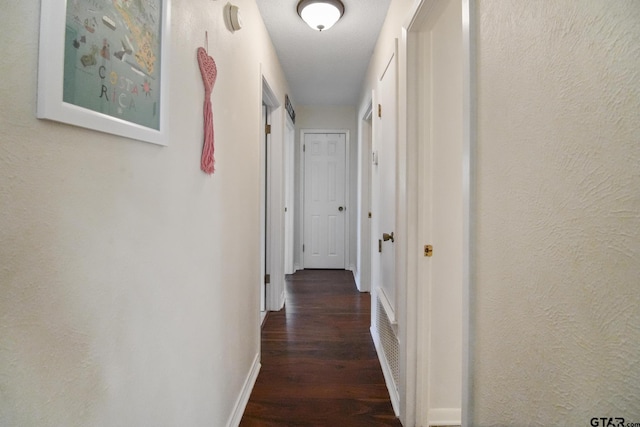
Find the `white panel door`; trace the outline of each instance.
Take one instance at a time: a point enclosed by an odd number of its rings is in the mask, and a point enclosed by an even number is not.
[[[377,215],[377,234],[376,238],[382,240],[381,247],[381,252],[374,252],[374,258],[377,254],[377,265],[379,269],[379,286],[385,293],[380,296],[385,297],[392,312],[387,313],[393,322],[396,317],[396,297],[395,268],[396,190],[397,113],[396,102],[396,58],[394,54],[391,58],[379,82],[377,90],[379,107],[375,123],[376,129],[375,137],[378,165],[373,169],[376,176],[374,184],[377,195],[375,199],[374,215]],[[386,233],[388,240],[383,240]],[[394,233],[394,239],[389,237]]]
[[[304,144],[305,173],[304,192],[304,268],[344,269],[345,265],[345,224],[346,214],[345,197],[346,135],[342,133],[325,134],[321,133],[305,133]]]

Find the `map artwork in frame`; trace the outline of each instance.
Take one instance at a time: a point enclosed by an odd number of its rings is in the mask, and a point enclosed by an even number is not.
[[[159,144],[166,145],[163,130],[164,88],[166,52],[163,48],[163,37],[166,33],[168,0],[50,0],[42,2],[41,42],[40,50],[38,116]],[[56,46],[55,40],[63,40],[63,46]],[[61,73],[61,79],[57,80],[51,76]],[[63,37],[55,37],[59,31],[63,31]]]

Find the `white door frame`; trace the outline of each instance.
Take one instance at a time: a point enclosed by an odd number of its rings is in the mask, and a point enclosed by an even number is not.
[[[265,277],[269,270],[267,256],[268,250],[268,239],[269,231],[266,223],[268,206],[267,199],[269,180],[267,174],[267,152],[266,147],[268,144],[268,135],[265,135],[264,129],[269,121],[270,110],[265,101],[265,97],[263,93],[261,108],[261,117],[260,124],[261,128],[259,133],[260,143],[259,141],[260,153],[260,206],[260,261],[261,265],[260,272],[260,304],[261,322],[266,315],[266,288]]]
[[[398,168],[406,174],[400,174],[400,180],[405,179],[404,186],[406,193],[401,190],[399,204],[405,207],[407,215],[401,215],[400,221],[406,226],[406,252],[400,257],[406,266],[406,292],[402,301],[405,307],[406,327],[400,329],[400,339],[407,344],[401,347],[401,417],[405,425],[416,425],[417,388],[423,387],[418,378],[417,359],[419,346],[418,331],[425,327],[418,304],[418,290],[421,285],[418,269],[419,262],[423,256],[422,248],[425,243],[418,240],[421,219],[417,214],[422,195],[419,191],[419,167],[418,160],[421,103],[425,101],[413,86],[421,76],[421,55],[416,46],[423,23],[441,4],[440,0],[421,0],[415,3],[404,26],[400,54],[401,59],[399,92],[401,100],[406,100],[406,104],[399,109],[399,126],[401,132],[405,131],[406,146],[400,146],[398,155],[406,165]],[[463,225],[462,326],[462,426],[471,425],[473,409],[471,354],[473,350],[474,337],[472,325],[473,319],[472,307],[473,285],[471,274],[473,263],[473,240],[474,198],[472,179],[474,173],[476,133],[475,116],[475,45],[472,36],[475,32],[475,0],[460,0],[462,5],[463,79],[463,153],[461,160],[463,173]]]
[[[358,182],[357,186],[358,190],[357,234],[358,248],[355,279],[359,292],[371,292],[371,217],[368,215],[372,212],[371,201],[371,190],[373,126],[372,118],[373,114],[373,97],[371,97],[367,103],[359,124],[358,170]]]
[[[350,211],[351,207],[350,198],[351,189],[350,176],[350,171],[351,167],[350,163],[350,134],[348,129],[302,129],[300,132],[300,150],[298,182],[304,183],[305,171],[305,153],[303,149],[306,134],[315,134],[319,133],[328,134],[345,134],[345,188],[346,186],[345,195],[345,253],[345,270],[350,264],[350,244],[349,240],[350,232]],[[302,184],[299,189],[300,211],[298,226],[298,235],[301,236],[299,246],[297,249],[299,258],[303,269],[305,268],[303,248],[304,242],[304,220],[305,214],[304,210],[305,202],[304,185]]]
[[[294,185],[295,157],[295,125],[287,113],[285,124],[285,130],[283,151],[284,161],[284,191],[285,213],[284,248],[284,274],[291,274],[295,272],[294,261],[294,252],[295,248],[294,237],[295,211],[294,207],[295,203]]]
[[[265,307],[267,311],[275,311],[281,309],[284,303],[284,248],[282,238],[284,231],[284,207],[283,154],[283,131],[284,127],[283,114],[280,102],[265,77],[261,72],[262,101],[267,107],[271,133],[269,137],[269,150],[266,150],[264,141],[265,129],[260,129],[261,205],[260,221],[261,225],[261,246],[260,251],[262,267],[260,280],[261,290],[264,286],[264,279],[266,274],[270,275],[270,283],[266,289]]]

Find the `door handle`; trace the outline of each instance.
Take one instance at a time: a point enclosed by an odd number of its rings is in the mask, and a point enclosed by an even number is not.
[[[389,233],[391,234],[385,233],[383,233],[383,240],[386,241],[391,240],[391,242],[394,242],[394,232]]]
[[[341,213],[344,209],[341,205],[338,209]]]

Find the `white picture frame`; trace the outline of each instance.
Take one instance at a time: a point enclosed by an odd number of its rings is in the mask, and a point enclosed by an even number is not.
[[[106,2],[93,0],[41,0],[41,12],[38,75],[37,117],[160,145],[168,145],[167,119],[168,115],[168,52],[170,28],[170,0],[119,0]]]

